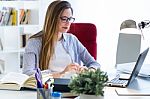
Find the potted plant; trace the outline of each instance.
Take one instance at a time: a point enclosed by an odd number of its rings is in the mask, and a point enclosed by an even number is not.
[[[100,97],[104,95],[104,90],[103,90],[106,85],[107,80],[108,82],[108,77],[107,73],[100,70],[101,69],[96,69],[95,71],[91,70],[87,70],[71,78],[70,82],[68,86],[71,90],[72,93],[78,94],[80,95],[80,99],[83,99],[82,96],[87,97],[84,99],[92,99],[91,95],[93,95],[97,97]],[[93,99],[97,99],[95,98],[93,98]]]

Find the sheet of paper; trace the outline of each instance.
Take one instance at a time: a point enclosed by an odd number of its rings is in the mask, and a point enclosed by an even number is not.
[[[132,71],[135,65],[135,62],[132,62],[132,63],[118,64],[117,66],[117,70],[123,73],[127,73],[131,74]],[[145,77],[150,77],[150,64],[143,64],[143,66],[141,68],[140,72],[138,76]]]
[[[120,75],[119,79],[128,80],[130,78],[130,74],[120,74]]]
[[[137,90],[125,88],[116,88],[115,90],[118,95],[121,96],[150,96],[150,89],[149,88],[145,89]]]

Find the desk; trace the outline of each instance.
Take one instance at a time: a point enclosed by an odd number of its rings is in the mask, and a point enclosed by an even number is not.
[[[36,91],[26,91],[28,90],[22,91],[16,91],[4,90],[0,90],[0,99],[36,99]],[[114,87],[107,87],[103,90],[105,90],[104,97],[104,99],[113,99],[111,98],[116,99],[150,99],[150,96],[118,96],[115,91],[116,88]],[[137,82],[135,79],[135,83],[134,81],[131,85],[135,85],[134,87],[138,88],[140,89],[149,87],[150,89],[150,84],[148,84],[150,81],[150,80],[145,79],[147,80],[145,80],[140,78],[139,77]],[[144,82],[145,83],[144,86],[139,86],[142,84],[139,84]],[[128,87],[132,88],[131,86]]]
[[[26,91],[28,90],[22,91],[16,91],[4,90],[0,90],[0,99],[35,99],[37,98],[36,94],[37,95],[36,91]],[[105,92],[104,95],[104,99],[150,99],[150,96],[118,96],[115,90],[117,88],[115,87],[106,87],[104,88]],[[149,85],[150,81],[150,78],[145,79],[138,77],[137,78],[133,83],[130,83],[132,84],[127,87],[129,88],[142,89],[149,88],[150,90],[150,83]]]
[[[0,99],[36,99],[37,98],[36,95],[36,91],[14,91],[0,90]],[[104,99],[150,99],[150,96],[118,96],[115,91],[115,87],[106,87],[105,90]]]

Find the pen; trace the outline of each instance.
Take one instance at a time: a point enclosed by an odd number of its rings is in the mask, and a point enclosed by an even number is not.
[[[44,85],[44,89],[48,89],[48,83],[45,83]]]
[[[35,76],[37,83],[37,88],[41,94],[43,98],[44,99],[46,99],[45,93],[42,82],[41,76],[38,71],[37,73],[36,71]]]
[[[40,78],[38,73],[36,71],[35,76],[37,83],[37,88],[43,88],[42,80]]]
[[[48,88],[50,91],[50,97],[53,91],[53,87],[54,87],[52,83],[50,82],[48,82]]]
[[[36,70],[39,75],[39,79],[42,80],[42,74],[40,68],[37,68]]]

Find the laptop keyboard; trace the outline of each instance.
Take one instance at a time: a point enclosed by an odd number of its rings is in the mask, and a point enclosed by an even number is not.
[[[119,75],[120,74],[116,75],[117,76],[113,79],[108,82],[110,82],[116,84],[122,84],[127,82],[127,80],[121,80],[119,79]]]

